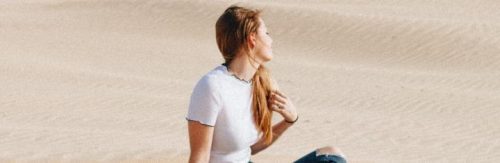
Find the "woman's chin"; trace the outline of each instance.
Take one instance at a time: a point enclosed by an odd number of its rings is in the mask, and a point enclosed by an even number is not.
[[[258,59],[264,63],[271,61],[273,58],[273,54],[271,53],[267,53],[269,54],[259,55],[262,57],[258,57],[261,59]]]
[[[274,55],[271,53],[267,54],[269,55],[265,55],[267,56],[266,60],[269,61],[271,61],[273,59]]]
[[[268,62],[272,60],[273,58],[272,54],[271,56],[267,57],[265,60],[265,62]]]

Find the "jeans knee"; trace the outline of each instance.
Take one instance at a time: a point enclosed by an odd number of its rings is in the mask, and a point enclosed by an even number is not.
[[[323,147],[317,149],[316,151],[318,155],[326,154],[333,155],[331,154],[336,155],[337,155],[345,158],[345,156],[340,149],[334,146],[329,146],[331,145]]]

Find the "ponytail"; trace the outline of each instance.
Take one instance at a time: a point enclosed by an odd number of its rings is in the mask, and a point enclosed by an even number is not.
[[[272,110],[268,107],[268,103],[267,99],[269,98],[272,88],[271,86],[271,82],[267,68],[264,67],[264,65],[260,65],[255,74],[253,78],[253,96],[252,107],[254,120],[259,130],[263,134],[265,144],[271,143],[273,138],[273,133],[271,124],[272,118]]]

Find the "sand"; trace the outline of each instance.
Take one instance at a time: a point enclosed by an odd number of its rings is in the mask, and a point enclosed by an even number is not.
[[[300,121],[272,146],[251,159],[255,162],[290,162],[321,146],[333,145],[343,150],[350,162],[500,162],[500,49],[500,2],[491,1],[441,0],[412,1],[408,0],[361,0],[269,1],[259,0],[250,4],[264,10],[264,18],[273,39],[274,60],[266,64],[283,92],[289,95],[299,111]],[[69,162],[186,162],[189,152],[185,116],[192,89],[201,76],[223,62],[215,42],[214,23],[225,8],[237,1],[167,0],[28,0],[28,1],[0,1],[0,161]]]

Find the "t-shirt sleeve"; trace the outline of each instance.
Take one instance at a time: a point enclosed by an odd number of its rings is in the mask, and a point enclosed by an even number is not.
[[[203,124],[211,126],[215,126],[216,121],[218,114],[221,109],[220,95],[218,91],[217,83],[212,78],[208,76],[204,76],[199,80],[194,89],[191,95],[189,105],[188,112],[185,119],[190,120],[197,121]]]

